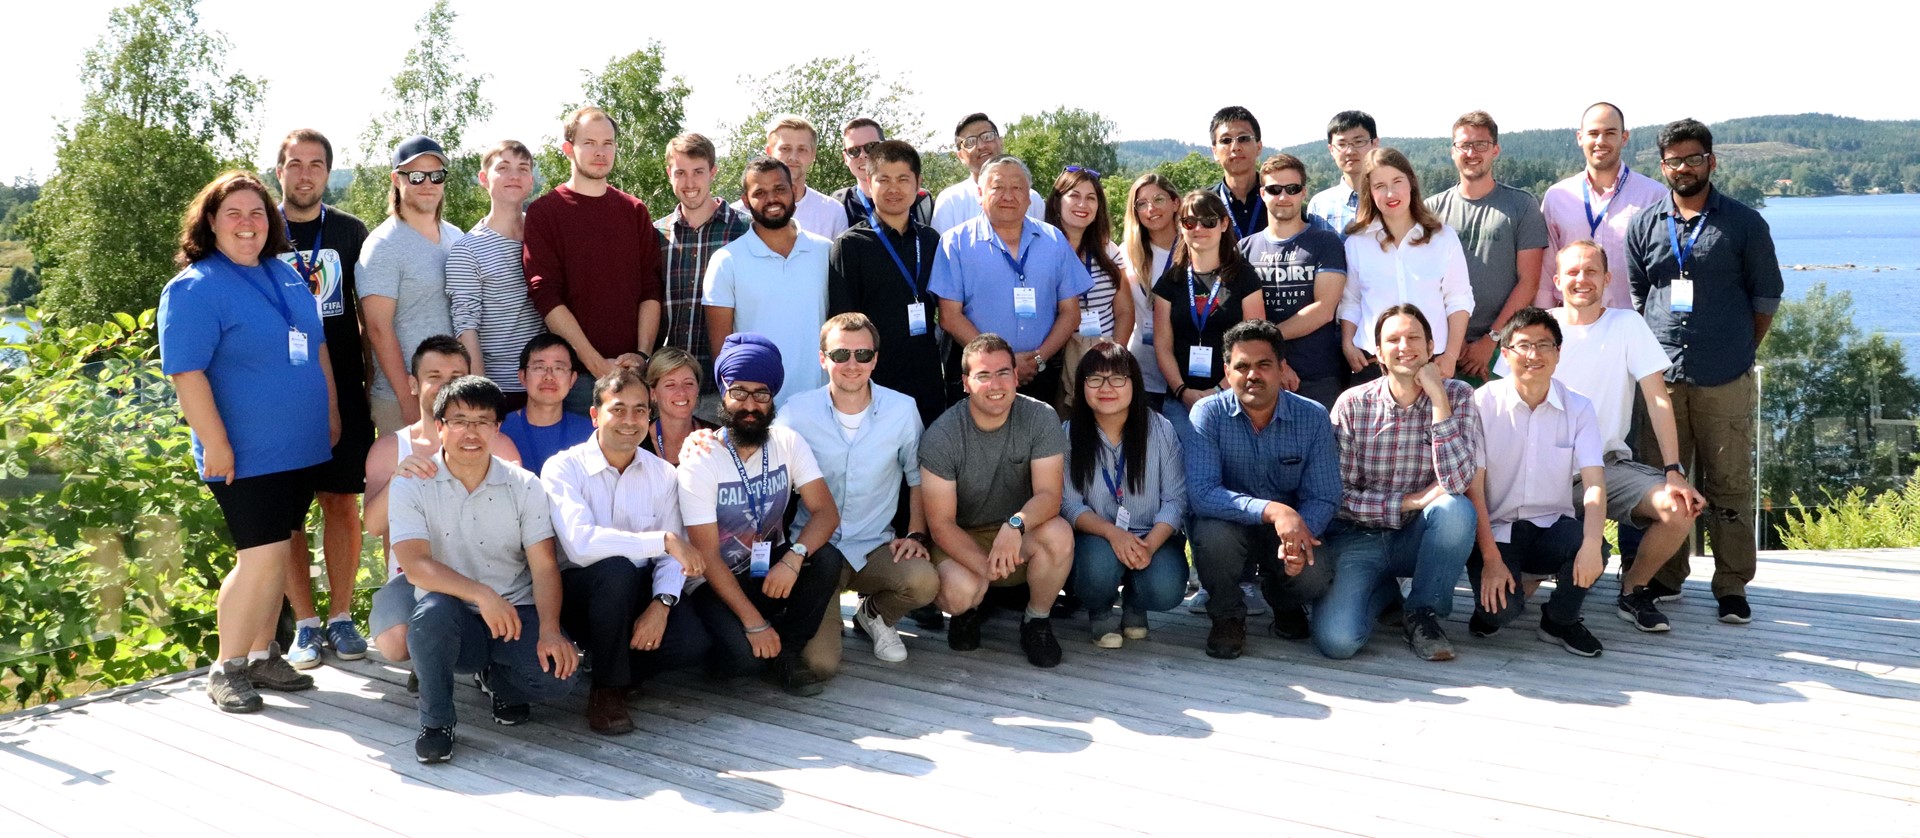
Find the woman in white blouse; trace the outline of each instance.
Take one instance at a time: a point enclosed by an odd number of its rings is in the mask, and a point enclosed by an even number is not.
[[[1355,221],[1345,230],[1348,279],[1339,309],[1343,349],[1357,384],[1378,376],[1378,367],[1372,367],[1374,322],[1380,312],[1403,302],[1419,307],[1434,326],[1432,345],[1441,350],[1434,360],[1443,376],[1453,377],[1474,303],[1464,252],[1456,232],[1427,210],[1412,164],[1395,148],[1377,148],[1367,154]]]
[[[1179,242],[1179,230],[1176,221],[1180,191],[1169,179],[1156,173],[1147,173],[1136,179],[1129,188],[1128,202],[1124,209],[1124,267],[1131,293],[1136,323],[1127,345],[1141,366],[1148,407],[1159,412],[1167,386],[1157,362],[1153,345],[1153,307],[1151,303],[1152,287],[1171,265],[1173,251]]]

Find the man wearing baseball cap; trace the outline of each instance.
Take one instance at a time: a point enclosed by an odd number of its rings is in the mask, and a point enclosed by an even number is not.
[[[356,272],[366,337],[375,362],[370,393],[371,412],[378,432],[388,434],[419,421],[419,405],[410,398],[400,398],[395,387],[407,380],[407,359],[427,336],[453,333],[451,315],[444,279],[447,256],[462,231],[441,219],[449,157],[440,144],[424,135],[404,139],[394,150],[387,219],[374,229],[362,247]]]

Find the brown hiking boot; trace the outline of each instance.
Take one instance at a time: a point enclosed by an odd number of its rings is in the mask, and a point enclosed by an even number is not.
[[[1246,619],[1242,618],[1226,618],[1214,620],[1207,640],[1206,654],[1211,657],[1223,659],[1233,659],[1241,656],[1246,638]]]
[[[628,733],[635,729],[625,701],[626,688],[615,688],[593,687],[590,692],[587,714],[590,730],[605,735],[616,735]]]

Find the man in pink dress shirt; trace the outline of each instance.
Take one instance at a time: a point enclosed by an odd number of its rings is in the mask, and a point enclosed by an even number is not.
[[[1619,107],[1602,101],[1586,108],[1575,138],[1585,160],[1585,171],[1554,184],[1543,196],[1541,209],[1548,225],[1550,255],[1573,243],[1587,238],[1601,243],[1609,265],[1626,265],[1625,236],[1630,218],[1640,210],[1659,202],[1666,196],[1666,188],[1656,180],[1630,169],[1623,159],[1630,135]],[[1553,280],[1553,259],[1544,260],[1540,285],[1534,304],[1549,310],[1562,302]],[[1628,282],[1611,283],[1604,302],[1608,308],[1633,309]]]

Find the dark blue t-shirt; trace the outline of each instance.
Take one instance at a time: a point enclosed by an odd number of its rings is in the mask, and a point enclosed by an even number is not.
[[[318,360],[325,337],[313,297],[298,272],[277,259],[265,258],[255,267],[240,266],[218,252],[180,271],[163,290],[157,315],[163,373],[205,372],[234,455],[236,479],[304,468],[330,460],[331,454],[326,376]],[[296,364],[291,357],[289,323],[306,337],[305,361]],[[197,469],[204,469],[204,447],[196,432],[192,449]]]
[[[536,426],[529,423],[524,409],[509,414],[501,424],[501,430],[514,442],[520,453],[523,468],[537,475],[541,473],[545,463],[554,454],[579,444],[591,437],[594,427],[589,419],[572,413],[563,413],[560,422],[547,426]]]
[[[1339,235],[1317,226],[1311,226],[1289,239],[1278,240],[1265,230],[1241,240],[1238,246],[1262,282],[1267,319],[1277,324],[1289,318],[1313,301],[1316,276],[1321,271],[1346,273],[1344,245]],[[1339,345],[1338,317],[1320,328],[1287,344],[1287,362],[1303,380],[1336,376],[1346,363]]]

